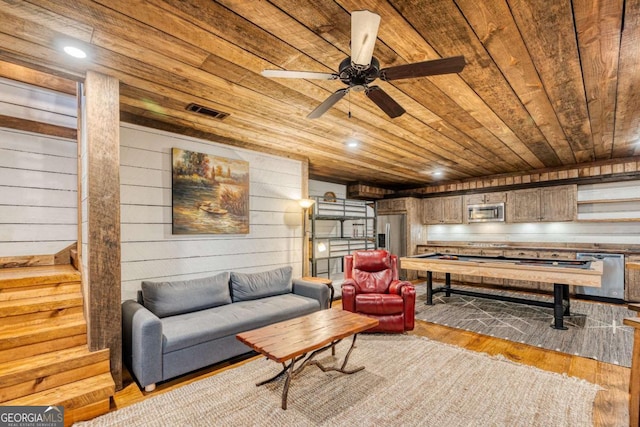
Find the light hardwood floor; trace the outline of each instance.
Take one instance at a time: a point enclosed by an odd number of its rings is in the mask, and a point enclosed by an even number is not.
[[[628,393],[630,369],[589,359],[487,336],[417,320],[415,329],[411,334],[427,337],[437,341],[454,345],[474,351],[487,353],[492,355],[499,354],[519,363],[558,373],[565,373],[570,376],[579,377],[603,387],[602,391],[598,392],[594,406],[594,425],[600,427],[615,427],[628,426],[629,421],[628,404]],[[150,393],[143,392],[125,371],[124,380],[124,388],[115,394],[111,410],[116,410],[156,395],[238,366],[260,356],[240,358],[216,365],[158,385],[157,389]],[[333,307],[340,307],[339,300]]]

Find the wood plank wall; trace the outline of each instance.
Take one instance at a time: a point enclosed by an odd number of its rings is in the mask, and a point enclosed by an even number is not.
[[[161,281],[166,280],[177,280],[209,276],[223,271],[258,272],[289,265],[294,267],[294,277],[302,275],[302,216],[298,201],[302,195],[303,162],[262,153],[235,148],[185,136],[123,123],[121,127],[121,166],[122,300],[135,298],[143,280]],[[171,218],[171,147],[213,154],[219,156],[247,160],[250,165],[250,234],[243,235],[172,235]]]
[[[9,80],[0,78],[0,149],[0,257],[28,255],[54,254],[77,240],[77,187],[76,140],[33,133],[17,129],[30,129],[29,125],[38,120],[42,126],[48,126],[52,129],[63,129],[70,134],[75,132],[76,101],[74,95],[57,93]],[[10,121],[1,119],[9,114],[14,115]]]

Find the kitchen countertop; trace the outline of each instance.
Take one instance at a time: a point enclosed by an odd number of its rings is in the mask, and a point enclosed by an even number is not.
[[[620,253],[627,255],[631,255],[640,254],[640,245],[634,245],[596,244],[562,243],[516,242],[462,242],[440,241],[436,241],[425,244],[418,244],[417,247],[427,248],[432,247],[442,247],[479,248],[511,250],[550,250],[557,251],[580,252]]]

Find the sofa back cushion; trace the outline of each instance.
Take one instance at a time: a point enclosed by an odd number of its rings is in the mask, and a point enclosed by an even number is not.
[[[230,272],[231,282],[232,298],[234,302],[239,301],[245,301],[293,292],[292,291],[292,267],[288,266],[272,270],[258,273],[240,273]]]
[[[156,282],[142,281],[142,291],[144,306],[160,318],[204,309],[231,303],[231,299],[229,287],[229,273],[225,272],[214,276],[180,281]]]

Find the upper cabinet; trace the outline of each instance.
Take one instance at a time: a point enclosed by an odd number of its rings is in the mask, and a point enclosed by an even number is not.
[[[519,223],[526,222],[543,222],[572,221],[576,219],[576,204],[577,185],[564,185],[559,186],[510,191],[507,195],[507,222]]]
[[[378,214],[385,214],[389,213],[402,212],[407,210],[407,199],[403,198],[399,198],[397,199],[384,199],[376,201],[376,210]]]
[[[465,196],[465,205],[486,204],[491,204],[502,203],[506,202],[506,192],[493,192],[489,193],[470,194]]]
[[[463,222],[463,201],[462,196],[449,196],[447,197],[439,197],[423,199],[423,222],[426,224],[459,224]]]

